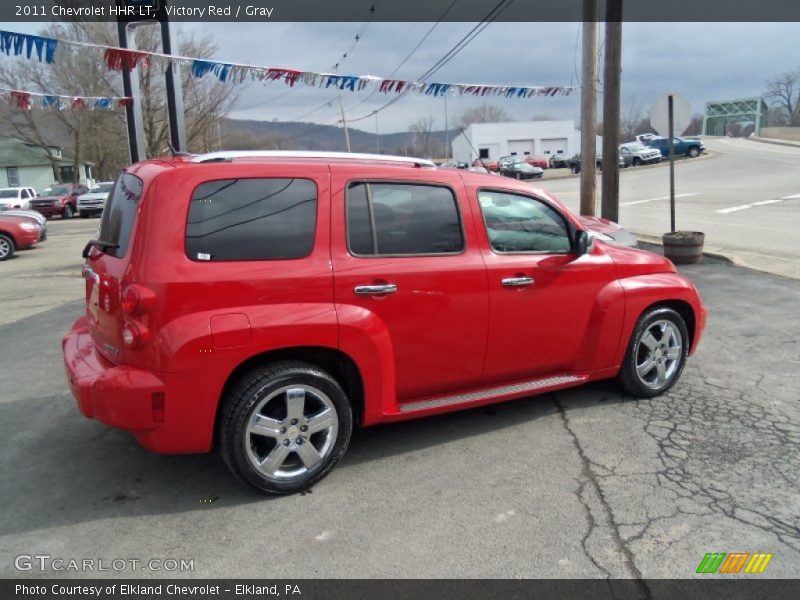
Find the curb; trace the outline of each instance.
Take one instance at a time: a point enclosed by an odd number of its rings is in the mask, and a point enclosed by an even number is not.
[[[751,269],[760,270],[747,264],[734,254],[730,254],[719,248],[711,247],[713,250],[708,250],[704,247],[703,255],[737,266]],[[632,231],[632,233],[641,241],[645,243],[658,246],[663,247],[663,242],[661,237]]]
[[[784,140],[769,138],[764,138],[755,137],[751,138],[743,138],[745,139],[754,142],[776,145],[787,146],[791,147],[800,148],[800,142],[797,142],[789,140]]]

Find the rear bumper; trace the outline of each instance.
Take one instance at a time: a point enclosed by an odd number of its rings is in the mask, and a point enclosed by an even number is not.
[[[63,338],[62,349],[68,384],[82,414],[112,427],[130,431],[140,444],[151,450],[162,453],[193,453],[208,452],[212,447],[214,422],[221,386],[211,384],[195,372],[175,373],[160,373],[125,365],[114,365],[98,353],[92,340],[84,317],[75,322],[72,331]]]
[[[164,393],[164,383],[150,372],[130,367],[112,365],[97,353],[85,324],[85,320],[81,319],[74,325],[73,330],[61,341],[68,383],[80,410],[86,417],[96,419],[110,426],[135,431],[155,429],[159,426],[153,411],[152,394]]]

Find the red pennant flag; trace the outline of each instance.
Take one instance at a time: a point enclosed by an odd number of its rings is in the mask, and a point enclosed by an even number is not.
[[[17,91],[11,91],[9,97],[9,104],[13,107],[28,110],[32,108],[30,100],[30,93]]]
[[[105,52],[104,58],[108,68],[111,70],[118,71],[126,70],[130,72],[139,65],[145,67],[149,67],[150,63],[150,57],[148,54],[119,48],[108,48]]]

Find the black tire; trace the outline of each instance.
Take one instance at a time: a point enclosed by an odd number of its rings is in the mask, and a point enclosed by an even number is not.
[[[641,165],[642,163],[641,159],[638,157],[634,157],[632,161],[632,165],[635,167],[637,167]]]
[[[667,307],[656,307],[647,311],[640,317],[634,330],[619,374],[619,379],[624,389],[633,397],[650,398],[662,394],[670,389],[680,377],[687,359],[690,341],[686,324],[679,313]],[[655,355],[647,356],[647,347],[642,338],[654,327],[658,329],[660,323],[670,323],[680,336],[680,350],[675,352],[674,369],[668,354],[663,350],[666,346],[659,348],[663,351]],[[667,375],[663,383],[657,382],[659,365],[655,364],[644,375],[652,375],[652,369],[656,369],[655,381],[649,384],[645,382],[649,379],[637,373],[637,364],[641,369],[650,358],[654,361],[661,360]],[[656,342],[664,343],[664,338],[657,339],[653,336]]]
[[[577,174],[580,172],[580,168],[576,165],[572,164],[574,165],[570,165],[570,170],[572,174]]]
[[[74,210],[71,204],[67,204],[62,214],[62,219],[71,219],[74,215]]]
[[[521,175],[520,173],[516,173],[515,176],[516,179],[519,180],[523,177]]]
[[[283,361],[255,369],[245,374],[229,391],[223,399],[219,418],[218,439],[219,449],[224,462],[237,478],[263,492],[274,494],[291,494],[309,489],[328,474],[344,454],[349,444],[353,426],[353,412],[349,401],[339,384],[328,374],[314,365],[297,361]],[[284,406],[285,414],[265,414],[261,411],[270,409],[271,403],[277,402],[278,410],[287,386],[303,386],[303,407],[306,403],[308,394],[325,409],[334,408],[337,421],[335,431],[321,431],[304,436],[299,435],[304,423],[311,423],[304,413],[302,422],[289,418],[288,394]],[[295,435],[305,440],[296,444],[285,438],[282,443],[277,437],[250,434],[246,431],[257,409],[263,415],[284,426],[280,433],[286,438]],[[305,471],[294,476],[278,475],[271,476],[257,469],[253,462],[263,454],[265,459],[277,450],[287,455],[276,467],[282,467],[288,462],[294,462],[293,467]],[[320,456],[318,435],[327,436],[322,444],[324,456],[311,469],[305,466],[300,454],[302,443],[312,447]],[[320,392],[330,403],[325,403],[314,392]],[[287,450],[279,448],[283,444]],[[264,447],[256,447],[263,443]]]
[[[694,146],[693,146],[689,148],[688,155],[689,157],[694,158],[698,157],[700,155],[700,151],[698,147]]]
[[[91,216],[89,212],[87,211],[79,211],[79,214],[80,218],[85,219],[90,217]]]
[[[0,261],[4,261],[10,258],[14,255],[16,248],[14,240],[9,236],[5,234],[0,234]]]

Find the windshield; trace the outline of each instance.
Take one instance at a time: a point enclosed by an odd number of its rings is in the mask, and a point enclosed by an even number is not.
[[[628,149],[633,152],[639,152],[637,151],[647,150],[647,149],[644,145],[640,144],[634,144],[627,146],[627,150]]]
[[[519,170],[522,171],[526,172],[530,172],[534,170],[534,167],[529,164],[530,163],[524,162],[519,162],[514,164],[514,167]]]
[[[57,186],[49,187],[44,190],[44,195],[68,195],[70,192],[69,186],[63,185],[61,186]]]
[[[94,187],[90,189],[89,193],[109,193],[113,187],[113,183],[104,183],[106,184],[101,184]]]
[[[17,194],[18,194],[17,190],[13,189],[4,189],[0,190],[0,198],[17,198]]]

